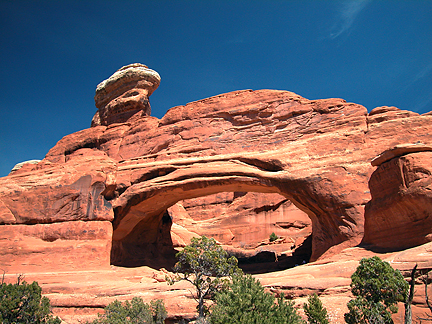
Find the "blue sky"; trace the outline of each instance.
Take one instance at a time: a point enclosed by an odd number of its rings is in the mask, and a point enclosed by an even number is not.
[[[16,163],[31,159],[41,159],[63,136],[88,127],[96,110],[93,99],[96,86],[123,65],[140,62],[159,72],[162,79],[160,86],[151,97],[152,115],[161,118],[169,108],[222,93],[242,89],[275,89],[292,91],[308,99],[337,97],[364,105],[369,111],[377,106],[388,105],[422,113],[432,110],[432,0],[389,1],[381,0],[333,1],[329,0],[299,1],[210,0],[182,1],[172,0],[144,1],[77,1],[6,1],[0,0],[0,176],[5,176]]]

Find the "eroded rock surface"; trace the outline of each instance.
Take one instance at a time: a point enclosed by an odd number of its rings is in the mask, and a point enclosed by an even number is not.
[[[122,67],[118,70],[110,77],[99,84],[96,89],[95,102],[98,111],[93,119],[92,126],[103,125],[109,125],[113,123],[119,123],[127,121],[130,117],[139,112],[144,116],[149,116],[151,113],[151,108],[149,102],[149,97],[160,84],[160,75],[155,71],[142,64],[136,63]]]
[[[173,245],[169,231],[172,221],[165,211],[180,201],[225,192],[254,192],[280,195],[309,217],[312,225],[312,260],[336,253],[342,248],[360,243],[364,233],[364,208],[371,198],[368,183],[374,169],[369,162],[388,148],[403,143],[430,143],[431,117],[386,107],[377,108],[368,115],[365,107],[339,99],[308,100],[288,91],[264,90],[243,90],[212,97],[170,109],[161,120],[140,114],[134,114],[122,123],[117,120],[114,124],[96,126],[64,137],[48,153],[43,161],[34,166],[29,165],[3,180],[5,194],[0,205],[4,223],[47,223],[70,220],[113,220],[113,242],[112,257],[116,264],[128,264],[131,257],[145,261],[155,259],[154,251],[166,251],[166,258],[173,258]],[[155,74],[142,66],[131,65],[121,69],[97,88],[96,101],[107,105],[117,101],[125,92],[139,90],[145,84],[149,96],[157,83]],[[235,228],[229,229],[230,221],[226,220],[217,231],[227,239]],[[25,199],[16,198],[23,195],[10,189],[11,183],[25,189]],[[107,116],[117,117],[116,112],[107,112]],[[126,103],[117,107],[128,107]]]
[[[185,282],[179,282],[172,286],[168,286],[164,279],[167,273],[165,269],[157,270],[147,267],[130,268],[115,267],[90,271],[83,271],[79,269],[73,269],[56,273],[48,272],[26,273],[25,279],[30,282],[36,279],[43,289],[43,294],[49,298],[55,314],[61,317],[67,324],[78,324],[95,318],[96,314],[102,312],[102,308],[115,300],[126,301],[138,296],[148,302],[155,299],[163,299],[168,312],[168,323],[177,323],[181,318],[192,319],[196,318],[196,303],[190,293],[192,287]],[[370,257],[377,254],[362,248],[356,247],[342,250],[337,256],[277,272],[262,274],[256,276],[267,290],[278,295],[283,292],[286,296],[294,301],[297,306],[301,307],[307,300],[308,294],[317,293],[328,311],[331,323],[339,324],[345,323],[343,316],[347,309],[346,304],[352,297],[350,290],[350,277],[357,267],[362,257]],[[401,252],[386,253],[378,254],[380,258],[384,259],[408,277],[411,269],[417,262],[419,271],[424,271],[432,269],[432,242],[424,245]],[[413,311],[413,318],[430,314],[425,304],[424,285],[417,273]],[[399,304],[399,313],[393,315],[394,323],[403,324],[403,305]],[[5,274],[5,282],[16,282],[16,274]],[[429,296],[432,291],[430,287]]]
[[[279,226],[285,240],[270,248],[278,253],[299,245],[311,239],[310,260],[326,260],[362,242],[372,249],[391,250],[404,249],[431,241],[431,170],[432,114],[421,115],[391,107],[378,107],[368,114],[365,107],[339,99],[308,100],[288,91],[264,90],[244,90],[223,94],[170,109],[161,120],[150,116],[148,98],[159,83],[158,75],[146,67],[134,64],[121,69],[99,86],[95,99],[99,109],[90,128],[65,136],[36,164],[27,164],[0,180],[1,268],[16,273],[55,271],[80,266],[82,271],[109,271],[110,265],[129,266],[149,266],[157,270],[172,264],[176,247],[184,245],[195,235],[210,234],[232,249],[266,236]],[[339,290],[338,278],[328,293]],[[274,278],[269,274],[266,278],[270,290]],[[270,195],[263,204],[261,194]],[[96,300],[90,307],[105,304]],[[168,300],[172,291],[165,291]],[[301,270],[289,270],[288,275]]]
[[[425,146],[419,146],[415,152],[416,146],[411,146],[403,150],[400,148],[391,150],[392,154],[400,154],[379,165],[372,175],[370,181],[370,185],[372,197],[371,201],[367,204],[365,214],[365,233],[363,242],[376,248],[400,250],[432,241],[432,148],[427,151]]]

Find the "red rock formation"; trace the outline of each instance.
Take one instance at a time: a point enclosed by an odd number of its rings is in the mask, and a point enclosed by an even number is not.
[[[98,85],[96,90],[95,101],[96,107],[99,109],[92,121],[92,126],[103,125],[109,125],[113,123],[119,123],[127,121],[130,117],[139,112],[143,112],[142,116],[149,116],[151,113],[151,108],[148,100],[150,96],[160,83],[160,77],[158,73],[141,64],[136,63],[122,67],[109,78]]]
[[[18,273],[27,273],[26,280],[38,280],[59,314],[74,321],[75,316],[90,316],[116,298],[129,299],[145,291],[147,300],[164,297],[171,318],[193,317],[195,306],[185,286],[168,287],[163,281],[165,271],[153,270],[171,264],[176,247],[183,246],[195,235],[212,234],[233,251],[268,237],[273,231],[286,239],[264,248],[282,253],[298,246],[312,232],[311,259],[317,262],[276,273],[263,274],[259,277],[269,290],[288,292],[300,301],[310,292],[318,292],[330,310],[333,323],[341,323],[345,305],[349,298],[349,278],[362,256],[370,256],[375,253],[355,246],[361,242],[369,248],[389,250],[404,249],[431,241],[431,166],[432,113],[421,115],[391,107],[378,107],[368,114],[364,107],[338,99],[308,100],[288,91],[262,90],[235,91],[173,108],[160,120],[149,116],[148,98],[159,83],[158,75],[141,65],[132,65],[120,70],[100,86],[95,99],[99,108],[91,128],[63,137],[38,164],[25,164],[0,181],[0,268],[9,273],[8,280]],[[431,269],[430,258],[431,242],[410,250],[384,255],[394,266],[406,271],[418,262],[424,270]],[[148,265],[154,268],[124,269],[112,264],[132,266]]]
[[[125,301],[137,297],[141,297],[147,302],[162,298],[168,311],[169,323],[176,323],[182,318],[192,319],[196,317],[196,304],[190,293],[191,286],[184,282],[177,283],[173,286],[168,286],[164,281],[166,270],[155,270],[148,267],[131,268],[113,267],[91,271],[72,269],[68,271],[25,273],[25,279],[29,282],[36,280],[41,285],[44,295],[50,299],[54,313],[62,318],[67,324],[78,324],[94,318],[96,314],[101,312],[102,308],[115,300]],[[344,323],[343,315],[347,310],[346,304],[352,297],[350,293],[350,277],[355,270],[361,258],[377,254],[359,247],[345,249],[334,257],[285,270],[270,273],[262,274],[256,276],[268,291],[278,294],[282,292],[294,301],[297,306],[301,307],[306,301],[309,294],[317,293],[330,314],[330,322],[335,324]],[[405,276],[409,276],[410,270],[416,264],[423,271],[432,269],[432,242],[424,245],[401,252],[378,254],[380,258],[386,260],[395,268],[400,269]],[[413,308],[414,319],[429,312],[424,300],[424,286],[421,280],[416,280],[415,298]],[[403,305],[399,305],[399,312],[393,316],[395,324],[403,324]],[[16,274],[6,273],[5,282],[16,282]],[[432,292],[430,287],[429,296]]]
[[[232,245],[236,247],[254,247],[259,242],[268,240],[271,233],[285,238],[286,243],[285,250],[289,250],[293,246],[297,245],[311,234],[311,222],[307,214],[298,209],[286,198],[277,194],[262,194],[251,192],[225,192],[219,194],[187,200],[177,203],[175,207],[169,209],[174,222],[192,232],[214,238],[224,245]],[[280,245],[274,247],[280,248]]]
[[[103,152],[83,149],[68,156],[67,161],[61,164],[51,163],[45,160],[36,165],[27,164],[7,177],[0,179],[0,221],[2,225],[0,233],[0,266],[5,272],[20,273],[38,271],[60,271],[83,268],[96,269],[109,268],[112,234],[112,222],[114,215],[112,207],[107,199],[112,193],[116,169],[115,162]]]
[[[102,100],[96,94],[96,100],[116,109],[99,108],[100,123],[94,120],[93,127],[64,137],[48,153],[44,160],[35,165],[28,164],[0,181],[1,186],[0,213],[2,224],[49,224],[68,221],[113,221],[111,263],[127,265],[147,264],[160,265],[173,256],[174,250],[170,230],[172,219],[166,211],[180,201],[225,192],[250,192],[278,194],[291,202],[312,220],[312,260],[331,255],[346,247],[354,246],[362,241],[364,229],[364,207],[371,198],[368,186],[370,176],[374,170],[370,163],[373,158],[390,147],[403,143],[431,143],[430,127],[432,116],[400,111],[396,108],[379,108],[368,114],[364,107],[338,99],[308,100],[288,91],[263,90],[255,91],[247,90],[228,93],[172,108],[161,120],[145,115],[145,109],[130,114],[127,104],[122,101],[140,94],[145,84],[147,96],[151,94],[158,81],[147,75],[129,79],[129,68],[119,71],[123,76],[104,82]],[[243,235],[227,220],[220,231],[235,231],[238,237]],[[176,236],[176,244],[183,238]],[[140,101],[139,96],[131,101]]]
[[[363,242],[377,248],[399,250],[426,243],[432,240],[432,146],[422,145],[402,145],[386,151],[372,162],[379,167],[372,175],[369,183],[372,197],[371,201],[367,204],[365,214],[365,233]]]
[[[67,221],[48,224],[3,225],[0,232],[1,268],[6,274],[55,271],[76,271],[84,268],[96,270],[109,269],[112,232],[112,227],[110,221]]]

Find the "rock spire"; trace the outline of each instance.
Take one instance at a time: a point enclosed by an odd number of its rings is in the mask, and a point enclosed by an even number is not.
[[[157,72],[148,68],[147,66],[139,63],[135,63],[124,66],[115,72],[112,76],[98,84],[94,98],[95,104],[98,109],[92,121],[92,127],[102,125],[106,126],[115,123],[119,123],[126,122],[129,118],[137,113],[141,112],[142,115],[147,116],[151,114],[151,108],[149,102],[149,98],[155,89],[159,86],[161,78]]]

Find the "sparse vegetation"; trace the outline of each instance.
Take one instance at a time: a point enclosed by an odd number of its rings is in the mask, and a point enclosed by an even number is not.
[[[317,294],[314,294],[308,297],[308,303],[303,306],[306,315],[308,320],[308,323],[313,324],[328,324],[329,322],[327,311],[323,306],[322,303]]]
[[[236,275],[243,273],[237,266],[238,262],[234,256],[229,257],[227,252],[222,249],[213,238],[208,238],[203,236],[200,238],[193,238],[190,245],[187,246],[180,252],[176,256],[178,260],[174,267],[175,276],[171,277],[167,277],[167,283],[172,284],[178,281],[184,280],[192,284],[195,289],[194,297],[199,305],[197,307],[199,315],[199,319],[205,317],[208,312],[206,305],[206,299],[212,299],[215,293],[225,287],[229,284],[229,279]]]
[[[31,284],[27,284],[23,279],[22,276],[19,276],[16,284],[6,284],[3,279],[0,288],[0,323],[5,324],[14,324],[18,323],[33,324],[60,324],[61,320],[51,314],[50,302],[48,298],[41,295],[42,290],[36,281]]]
[[[91,324],[121,324],[125,323],[148,324],[161,324],[165,323],[165,318],[167,317],[167,313],[164,304],[162,300],[151,301],[150,304],[144,303],[142,299],[135,296],[131,301],[127,301],[123,303],[117,300],[111,303],[105,308],[105,312],[99,315]]]
[[[349,312],[345,314],[345,321],[350,324],[394,323],[393,322],[390,314],[398,312],[397,301],[405,301],[408,289],[408,284],[404,279],[400,271],[393,269],[390,264],[381,260],[379,257],[375,256],[371,258],[365,258],[360,261],[360,264],[352,276],[351,289],[355,298],[349,301],[348,305]]]
[[[277,240],[278,238],[278,237],[273,231],[270,235],[269,240],[271,242],[273,242]]]
[[[284,300],[283,294],[275,304],[275,297],[270,293],[264,291],[264,287],[259,282],[250,275],[234,277],[232,282],[227,290],[219,291],[216,295],[215,301],[210,318],[211,324],[241,324],[245,323],[252,324],[296,324],[305,323],[298,314],[292,302]]]

